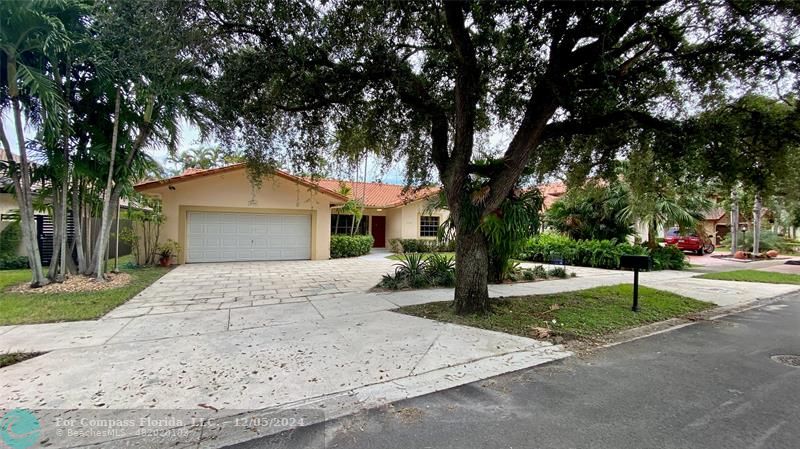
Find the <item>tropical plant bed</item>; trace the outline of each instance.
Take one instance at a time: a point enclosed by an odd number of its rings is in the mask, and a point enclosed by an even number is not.
[[[85,291],[54,291],[43,293],[4,291],[0,297],[0,325],[12,325],[97,319],[137,294],[169,271],[169,269],[160,267],[134,268],[127,268],[123,265],[123,275],[130,277],[125,285],[101,290]],[[0,271],[0,291],[30,279],[31,275],[30,270]]]
[[[398,256],[398,262],[393,273],[386,274],[373,290],[401,290],[420,289],[438,287],[453,287],[455,283],[455,258],[447,253],[403,253]],[[565,278],[576,275],[568,272],[564,267],[555,267],[548,270],[541,265],[531,268],[524,268],[514,261],[510,261],[503,274],[503,283],[530,282],[552,278]]]
[[[33,352],[29,353],[19,352],[15,352],[9,353],[0,354],[0,368],[8,366],[27,360],[45,353],[41,352]]]
[[[97,291],[107,290],[122,287],[127,285],[131,282],[132,278],[129,274],[121,272],[119,273],[109,273],[106,275],[107,279],[105,282],[98,282],[95,278],[79,275],[68,276],[63,282],[53,282],[42,287],[36,288],[32,288],[28,282],[21,283],[6,289],[7,292],[12,292],[38,294],[78,292]]]
[[[450,302],[436,302],[399,308],[394,311],[414,316],[539,339],[568,340],[600,340],[605,336],[622,330],[691,314],[715,307],[712,303],[700,301],[667,292],[640,286],[640,312],[631,312],[632,294],[632,284],[620,284],[570,292],[542,295],[511,297],[492,300],[492,312],[485,314],[456,315]]]
[[[710,257],[728,261],[740,262],[745,263],[757,261],[776,260],[783,260],[790,259],[790,257],[781,255],[776,257],[769,257],[765,255],[759,255],[755,258],[752,257],[752,253],[746,253],[744,258],[737,258],[730,254],[711,255]]]
[[[436,253],[430,252],[423,253],[418,253],[425,259],[427,259],[434,255],[440,255],[453,258],[455,257],[455,252],[440,252]],[[393,260],[402,260],[404,256],[404,253],[396,253],[385,257],[388,259]]]
[[[800,275],[794,274],[755,270],[739,270],[727,272],[710,273],[697,276],[698,278],[718,280],[723,280],[749,282],[774,283],[777,284],[795,284],[800,285]]]

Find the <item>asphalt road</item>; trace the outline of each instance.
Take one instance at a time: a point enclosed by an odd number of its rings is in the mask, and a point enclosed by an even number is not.
[[[770,358],[777,354],[800,354],[800,294],[765,307],[710,322],[704,322],[582,356],[401,402],[384,408],[244,444],[237,448],[352,448],[377,449],[446,448],[601,448],[618,449],[677,448],[728,449],[741,448],[800,449],[800,367],[783,366]]]

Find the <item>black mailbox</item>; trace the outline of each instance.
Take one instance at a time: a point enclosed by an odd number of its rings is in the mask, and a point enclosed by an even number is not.
[[[622,268],[628,268],[633,269],[634,273],[633,300],[632,311],[637,312],[639,311],[638,292],[638,285],[639,271],[640,269],[649,270],[652,268],[652,260],[649,256],[633,255],[622,255],[620,259],[620,264]]]
[[[647,256],[633,255],[622,255],[620,259],[620,264],[622,268],[634,269],[641,270],[648,270],[652,269],[652,261],[651,257]]]

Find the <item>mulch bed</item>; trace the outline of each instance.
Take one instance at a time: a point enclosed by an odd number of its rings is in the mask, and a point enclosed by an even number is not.
[[[31,288],[29,283],[20,284],[9,288],[5,291],[11,292],[26,293],[67,293],[80,292],[99,291],[117,288],[125,286],[131,282],[132,278],[128,273],[106,273],[107,282],[98,282],[92,277],[77,275],[68,276],[64,282],[60,283],[54,282],[39,288]]]

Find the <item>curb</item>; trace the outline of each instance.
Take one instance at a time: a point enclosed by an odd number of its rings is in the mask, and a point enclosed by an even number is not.
[[[760,298],[742,303],[726,306],[721,306],[693,314],[684,318],[674,318],[622,331],[616,335],[614,341],[586,348],[580,348],[579,343],[573,349],[567,344],[567,349],[577,352],[583,349],[588,351],[613,347],[618,345],[669,332],[700,323],[706,321],[715,321],[733,315],[760,308],[790,297],[798,295],[800,290],[794,291],[771,297]],[[641,332],[645,332],[628,337],[627,334]],[[649,328],[655,329],[647,332]]]

